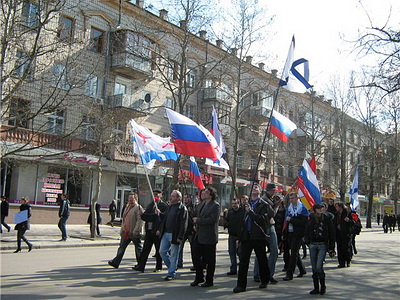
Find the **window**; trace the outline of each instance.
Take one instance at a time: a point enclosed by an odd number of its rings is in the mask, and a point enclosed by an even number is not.
[[[124,84],[119,82],[115,82],[114,93],[114,95],[126,94],[127,86]]]
[[[35,4],[34,4],[29,1],[25,1],[23,5],[22,13],[23,19],[25,23],[26,26],[33,28],[37,27],[39,24],[39,7]]]
[[[30,64],[31,66],[31,61],[27,54],[21,51],[17,51],[17,58],[16,63],[14,69],[14,73],[13,71],[14,76],[21,77],[26,76],[26,78],[31,79],[32,76],[31,71]],[[27,69],[30,68],[30,70]]]
[[[8,125],[19,127],[29,128],[28,127],[28,120],[30,112],[30,102],[26,101],[22,99],[12,99],[10,106],[10,110],[9,114]]]
[[[91,30],[90,38],[90,42],[89,49],[96,52],[101,53],[103,49],[104,31],[92,27]]]
[[[93,75],[88,75],[85,83],[85,87],[84,94],[91,97],[101,97],[101,90],[102,84],[101,86],[101,81],[97,76]]]
[[[187,104],[186,106],[185,104],[184,111],[184,115],[189,118],[193,120],[195,116],[195,107],[196,106],[192,105]]]
[[[62,89],[67,90],[70,88],[70,84],[69,83],[67,70],[66,66],[60,64],[56,64],[54,65],[53,66],[53,86]]]
[[[65,115],[64,110],[60,110],[58,109],[48,115],[47,130],[48,133],[54,133],[58,134],[63,133],[64,129],[64,119]]]
[[[70,17],[66,16],[61,16],[60,19],[59,26],[58,30],[57,35],[61,40],[67,41],[71,41],[73,37],[74,29],[74,19]]]
[[[262,102],[263,100],[263,106],[264,108],[268,108],[272,109],[273,105],[273,95],[269,94],[263,93],[263,97]]]
[[[283,176],[284,172],[283,166],[279,164],[277,168],[277,172],[278,176]]]
[[[237,156],[237,162],[236,164],[238,169],[241,169],[243,166],[243,155],[240,153],[238,153]]]
[[[95,122],[95,117],[85,116],[83,117],[82,128],[82,138],[88,140],[94,140],[96,139]]]
[[[251,169],[255,169],[256,167],[257,161],[257,157],[253,155],[251,156],[250,167]]]
[[[172,109],[173,111],[174,107],[174,100],[171,98],[166,98],[165,107],[168,108]],[[167,116],[166,111],[164,115],[166,118]]]
[[[124,137],[126,128],[124,124],[120,123],[114,123],[114,127],[112,131],[112,138],[114,143],[118,144],[123,142],[124,141]]]
[[[288,166],[288,177],[290,178],[294,178],[294,177],[293,167],[292,166]]]
[[[190,70],[187,74],[187,86],[191,88],[194,88],[195,86],[195,81],[196,77],[195,72],[194,70]]]

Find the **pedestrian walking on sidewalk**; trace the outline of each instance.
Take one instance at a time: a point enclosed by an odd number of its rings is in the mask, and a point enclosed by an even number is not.
[[[61,231],[62,235],[62,237],[60,241],[66,241],[67,239],[67,231],[66,224],[68,219],[70,215],[70,205],[67,194],[62,194],[61,197],[59,212],[59,218],[58,226]]]
[[[116,217],[116,213],[117,209],[116,201],[117,200],[113,199],[110,204],[109,207],[109,213],[111,218],[110,222],[109,222],[112,227],[113,227],[113,223]]]
[[[5,221],[5,217],[7,217],[9,213],[9,205],[8,201],[6,197],[2,197],[1,200],[1,225],[5,227],[9,233],[10,231],[10,227]],[[0,233],[2,233],[2,228],[0,225]]]
[[[15,230],[17,230],[17,249],[13,252],[16,253],[21,252],[21,239],[27,244],[29,253],[32,249],[32,244],[28,241],[24,235],[26,231],[30,229],[30,220],[29,220],[31,216],[31,207],[29,204],[29,198],[27,197],[22,197],[21,199],[20,212],[27,210],[27,220],[24,221],[15,225]]]
[[[144,211],[142,207],[138,203],[138,198],[137,193],[131,192],[128,197],[128,201],[127,205],[124,210],[123,214],[123,218],[121,226],[121,238],[119,248],[118,248],[116,257],[108,262],[109,265],[115,268],[118,268],[124,255],[126,249],[130,242],[133,242],[135,246],[135,252],[137,263],[142,251],[141,236],[142,226],[143,222],[140,216]]]

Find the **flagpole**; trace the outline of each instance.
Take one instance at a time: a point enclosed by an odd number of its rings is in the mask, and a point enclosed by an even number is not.
[[[270,114],[265,133],[264,132],[263,142],[262,142],[256,166],[254,171],[250,193],[250,198],[253,190],[257,175],[258,171],[258,169],[261,159],[262,154],[264,150],[264,146],[267,139],[267,137],[269,141],[270,134],[269,130],[271,122],[273,112],[276,105],[276,103],[278,99],[278,95],[281,87],[279,79],[277,90],[276,90],[274,95],[272,108]],[[286,59],[281,75],[281,79],[287,65],[288,59]],[[291,46],[293,41],[294,35],[291,41],[289,50]]]

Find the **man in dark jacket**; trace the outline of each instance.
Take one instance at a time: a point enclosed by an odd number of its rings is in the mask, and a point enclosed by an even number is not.
[[[171,194],[170,199],[170,204],[166,212],[159,229],[156,234],[161,237],[160,248],[159,252],[161,257],[168,268],[168,273],[164,280],[168,281],[176,279],[176,272],[179,252],[180,246],[183,240],[185,232],[187,228],[188,216],[187,210],[181,201],[182,199],[182,193],[174,189]]]
[[[141,218],[145,223],[145,231],[146,231],[143,248],[137,264],[138,265],[132,268],[137,271],[144,272],[145,266],[147,262],[149,255],[153,245],[155,246],[156,254],[156,267],[154,272],[159,272],[162,268],[162,261],[161,257],[159,253],[160,243],[160,238],[156,234],[162,220],[162,217],[168,208],[167,204],[162,201],[162,192],[159,190],[154,190],[153,193],[154,197],[154,201],[149,204],[143,214],[141,214]]]
[[[67,234],[66,223],[70,215],[70,206],[69,201],[66,194],[62,194],[61,197],[59,212],[58,214],[60,219],[58,223],[58,226],[61,231],[62,235],[62,237],[60,241],[66,241],[67,239]]]
[[[225,226],[228,230],[229,237],[228,238],[228,251],[230,258],[231,265],[230,270],[226,275],[237,275],[237,256],[239,255],[238,246],[238,236],[241,223],[244,218],[244,208],[240,207],[240,202],[236,199],[231,200],[231,208],[229,209],[227,214]]]
[[[1,225],[5,227],[6,228],[9,233],[10,231],[10,227],[5,221],[5,217],[7,217],[9,213],[9,204],[6,198],[7,197],[2,197],[1,202],[1,218],[0,233],[2,233],[2,229]]]
[[[267,235],[267,222],[273,217],[274,212],[268,204],[264,200],[260,198],[261,190],[260,186],[258,184],[254,184],[251,194],[251,198],[249,202],[245,207],[245,216],[241,223],[239,232],[240,254],[240,260],[237,284],[233,291],[235,293],[243,292],[246,290],[247,282],[247,277],[250,258],[252,252],[254,249],[259,264],[260,278],[261,282],[259,286],[261,288],[266,288],[269,281],[270,275],[266,253]]]
[[[299,273],[297,277],[302,277],[306,272],[305,268],[302,262],[301,257],[299,253],[300,246],[305,233],[305,229],[308,219],[308,212],[306,208],[300,201],[298,198],[297,193],[293,192],[289,194],[289,198],[290,204],[287,210],[286,223],[287,221],[287,228],[286,226],[288,243],[290,246],[290,257],[289,264],[287,267],[286,275],[283,279],[284,281],[288,281],[293,279],[293,275],[296,265],[299,269]]]
[[[337,251],[337,255],[339,264],[338,267],[342,268],[350,266],[351,257],[352,253],[351,248],[352,247],[351,242],[351,237],[352,229],[354,222],[352,218],[351,214],[346,208],[343,203],[339,202],[334,205],[337,211],[335,216],[334,223],[336,231],[335,233],[336,237]]]
[[[198,247],[198,251],[194,252],[201,255],[194,255],[194,266],[196,270],[196,278],[191,284],[191,286],[196,286],[202,283],[201,287],[209,287],[213,286],[213,279],[215,271],[216,261],[216,245],[218,241],[218,227],[220,211],[220,207],[219,203],[215,201],[217,194],[216,189],[211,186],[207,186],[205,189],[201,190],[200,196],[202,201],[198,209],[199,213],[197,217],[193,217],[193,223],[195,227],[197,238],[194,239],[195,243],[194,247]],[[205,263],[207,267],[206,281],[204,281],[203,267]]]

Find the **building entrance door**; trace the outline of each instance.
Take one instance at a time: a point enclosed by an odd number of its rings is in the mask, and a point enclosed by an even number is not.
[[[132,190],[130,186],[118,186],[116,190],[116,197],[115,197],[117,201],[117,217],[120,218],[122,217],[122,211],[125,204],[127,203],[129,194],[131,191]]]

